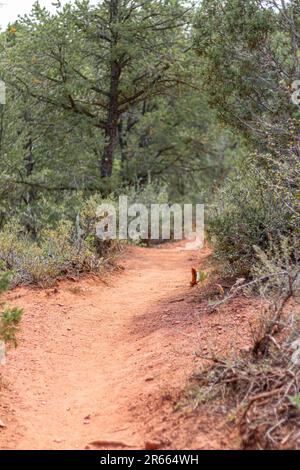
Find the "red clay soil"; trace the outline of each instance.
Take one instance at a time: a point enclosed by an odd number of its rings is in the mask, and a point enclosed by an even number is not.
[[[128,248],[119,260],[126,269],[108,274],[103,279],[91,278],[60,282],[56,289],[18,288],[7,295],[11,305],[23,307],[24,313],[17,348],[9,351],[6,366],[1,366],[2,382],[0,389],[0,419],[6,427],[0,428],[0,449],[112,449],[131,448],[214,449],[238,447],[235,430],[231,429],[223,415],[205,415],[183,410],[176,411],[176,404],[189,376],[200,361],[195,353],[208,356],[211,350],[223,352],[233,347],[238,349],[246,347],[250,340],[248,319],[254,314],[247,302],[241,299],[211,316],[199,301],[199,293],[203,287],[190,288],[190,267],[205,267],[210,252],[206,248],[199,253],[186,251],[175,245],[149,249],[134,247]]]

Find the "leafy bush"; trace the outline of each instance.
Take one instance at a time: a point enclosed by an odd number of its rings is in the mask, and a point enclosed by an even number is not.
[[[81,250],[84,246],[93,252],[98,256],[102,257],[108,255],[109,251],[116,249],[119,245],[117,241],[111,240],[100,240],[96,233],[96,225],[99,220],[97,216],[97,209],[101,204],[105,203],[114,205],[117,211],[118,204],[116,196],[112,195],[109,197],[104,199],[100,194],[95,194],[88,199],[84,204],[80,213],[77,217],[76,226],[76,234],[78,246]]]
[[[225,185],[218,192],[214,202],[209,208],[207,218],[208,234],[215,248],[215,256],[224,266],[225,272],[234,275],[241,274],[246,276],[250,273],[255,253],[254,246],[258,246],[263,250],[267,249],[271,240],[275,242],[285,235],[289,234],[294,230],[292,222],[293,213],[286,205],[280,189],[274,190],[269,172],[264,168],[257,170],[254,163],[246,162],[235,175],[230,178]]]
[[[99,272],[104,263],[104,261],[86,240],[78,240],[75,228],[70,222],[62,222],[54,229],[46,229],[42,231],[38,240],[34,241],[25,233],[20,226],[11,224],[7,225],[0,234],[0,258],[4,263],[5,269],[11,270],[13,275],[13,284],[16,285],[23,283],[28,284],[33,283],[37,283],[45,287],[52,284],[54,280],[63,275],[79,274],[85,272]]]
[[[16,334],[18,330],[18,325],[21,319],[23,313],[21,309],[15,307],[13,308],[6,307],[1,314],[0,329],[0,338],[6,343],[11,343],[15,346],[17,345]]]
[[[22,315],[22,310],[15,307],[11,308],[5,304],[0,314],[0,340],[6,343],[11,343],[16,347],[16,334],[18,330],[18,325],[21,319]],[[2,272],[0,275],[0,294],[2,294],[9,289],[11,278],[11,273],[7,272]]]

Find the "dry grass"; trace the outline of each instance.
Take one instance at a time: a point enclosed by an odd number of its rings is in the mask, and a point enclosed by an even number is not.
[[[211,357],[211,363],[192,377],[193,391],[190,395],[196,406],[209,401],[215,407],[221,406],[234,417],[240,433],[243,449],[300,449],[300,297],[299,293],[300,281],[300,270],[298,252],[296,256],[290,257],[281,255],[277,257],[264,256],[259,283],[261,296],[264,301],[264,306],[253,329],[253,344],[252,348],[231,359]],[[219,305],[241,292],[241,287],[237,285]],[[264,270],[266,266],[271,274],[268,276]],[[244,285],[245,289],[249,289],[249,283]]]

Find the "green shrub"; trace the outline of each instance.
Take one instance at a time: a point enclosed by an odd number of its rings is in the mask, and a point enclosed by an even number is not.
[[[276,299],[284,297],[285,293],[289,292],[293,285],[293,296],[300,295],[300,240],[297,236],[281,238],[277,243],[271,242],[267,250],[263,251],[259,247],[255,247],[256,255],[256,260],[254,261],[251,273],[254,279],[263,279],[264,282],[259,283],[259,290],[260,296],[270,302],[276,302]]]
[[[22,310],[16,307],[12,308],[6,305],[3,305],[0,314],[0,340],[6,343],[12,343],[15,347],[17,343],[16,338],[16,334],[18,330],[18,325],[21,319],[22,315]],[[8,290],[10,285],[11,277],[12,277],[10,272],[2,272],[0,275],[0,294],[2,294]]]
[[[0,338],[6,343],[11,343],[15,346],[17,345],[16,334],[18,330],[18,325],[21,319],[23,310],[15,307],[13,308],[5,307],[1,314],[0,327]]]
[[[5,268],[12,271],[14,285],[36,283],[45,287],[50,285],[60,276],[71,274],[79,274],[85,272],[99,272],[103,264],[103,259],[99,257],[86,240],[78,241],[75,228],[70,222],[62,222],[54,229],[46,229],[42,231],[38,240],[34,241],[26,234],[22,230],[20,226],[10,224],[6,226],[0,234],[0,258],[4,264]]]
[[[259,172],[252,163],[241,167],[236,174],[230,178],[217,194],[213,204],[209,207],[207,218],[208,235],[215,248],[215,256],[224,266],[225,272],[234,275],[246,275],[250,273],[255,253],[254,246],[258,246],[263,250],[267,249],[271,240],[276,243],[283,236],[291,234],[294,229],[292,221],[293,214],[285,204],[280,188],[276,191],[273,187],[269,172],[263,168]]]
[[[77,217],[77,243],[80,248],[85,247],[93,252],[99,257],[104,257],[108,255],[108,253],[118,247],[118,242],[111,240],[101,240],[97,237],[96,230],[96,226],[98,221],[97,214],[97,208],[104,203],[113,204],[117,210],[118,204],[116,197],[112,195],[108,198],[104,198],[99,194],[95,194],[86,201],[80,213]]]

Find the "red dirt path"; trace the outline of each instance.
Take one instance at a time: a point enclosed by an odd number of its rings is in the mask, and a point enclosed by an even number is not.
[[[197,300],[199,289],[189,287],[191,266],[204,265],[210,251],[190,252],[179,249],[175,244],[161,248],[128,248],[120,261],[126,269],[106,275],[104,280],[91,278],[61,282],[56,289],[44,290],[21,288],[12,291],[8,297],[11,304],[24,308],[18,349],[9,351],[7,365],[1,368],[5,384],[0,389],[0,418],[7,427],[0,429],[0,449],[70,449],[101,448],[111,449],[130,448],[141,449],[153,446],[161,448],[188,448],[192,449],[233,447],[237,444],[230,440],[230,431],[224,425],[224,418],[192,415],[174,411],[174,404],[197,360],[194,353],[199,350],[205,353],[212,347],[222,350],[228,348],[233,341],[237,347],[244,347],[249,340],[246,308],[242,303],[210,316],[201,309]]]

